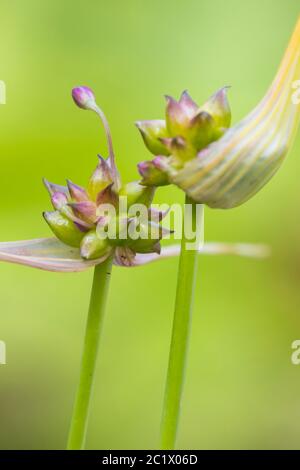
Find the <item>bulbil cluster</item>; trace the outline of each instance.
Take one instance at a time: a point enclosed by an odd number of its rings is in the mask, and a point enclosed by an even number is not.
[[[99,155],[99,162],[89,181],[86,189],[68,180],[66,186],[57,185],[44,180],[45,185],[49,192],[54,210],[43,214],[46,221],[57,238],[69,246],[79,248],[82,258],[89,260],[106,258],[113,255],[122,259],[122,263],[130,265],[137,253],[160,253],[160,240],[168,231],[159,224],[165,214],[157,211],[151,207],[154,194],[154,188],[144,186],[135,181],[125,185],[121,184],[112,153],[107,160]],[[92,91],[86,87],[80,87],[73,90],[73,99],[80,108],[93,110],[103,118],[103,114],[96,104]],[[110,151],[112,152],[111,136],[107,122],[104,116]],[[143,216],[139,213],[139,207],[145,210]],[[134,233],[135,237],[130,236]]]
[[[227,96],[227,86],[214,93],[203,106],[199,107],[185,90],[178,101],[167,95],[166,115],[165,120],[149,120],[136,122],[148,150],[156,157],[152,160],[142,162],[137,166],[142,177],[142,184],[149,186],[157,186],[169,184],[171,175],[182,168],[189,161],[196,157],[199,152],[213,142],[220,138],[230,126],[231,114]]]

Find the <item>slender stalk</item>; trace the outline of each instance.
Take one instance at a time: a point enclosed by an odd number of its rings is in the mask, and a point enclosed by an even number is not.
[[[95,105],[94,110],[96,113],[100,118],[104,127],[108,147],[109,155],[109,159],[111,167],[114,182],[117,189],[119,188],[120,184],[120,178],[116,165],[112,139],[110,128],[108,121],[104,113],[101,108],[97,105]]]
[[[109,259],[95,267],[87,322],[80,373],[79,383],[77,391],[69,434],[67,449],[72,450],[78,450],[84,447],[92,388],[100,336],[103,324],[105,310],[108,292],[112,263],[112,259]]]
[[[180,410],[186,364],[192,310],[194,287],[196,275],[198,243],[195,235],[194,239],[186,238],[185,227],[191,227],[199,234],[200,227],[196,227],[197,204],[192,200],[187,197],[185,203],[190,205],[191,211],[185,210],[184,222],[182,229],[181,251],[178,274],[176,299],[171,342],[163,411],[161,433],[161,448],[164,450],[172,450],[175,446]],[[194,243],[194,249],[189,249],[188,243]]]

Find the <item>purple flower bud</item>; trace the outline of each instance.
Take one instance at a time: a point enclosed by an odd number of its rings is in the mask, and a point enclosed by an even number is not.
[[[51,197],[51,200],[54,208],[58,210],[59,210],[63,207],[68,203],[68,199],[66,195],[66,194],[59,192],[54,192]]]
[[[68,188],[64,186],[58,185],[50,182],[45,178],[43,178],[43,182],[51,197],[55,192],[60,192],[68,195]]]
[[[114,188],[114,183],[112,183],[107,186],[101,191],[99,193],[97,197],[96,204],[98,207],[102,204],[110,204],[116,207],[118,204],[118,196]]]
[[[185,112],[185,113],[191,117],[196,113],[199,108],[197,104],[192,99],[186,89],[182,94],[180,98],[179,103],[181,107]]]
[[[186,91],[185,91],[178,102],[170,96],[166,96],[167,103],[166,112],[166,119],[167,127],[169,132],[172,137],[178,136],[184,136],[191,120],[197,113],[198,107],[194,101],[190,97]]]
[[[69,180],[67,180],[67,184],[71,198],[76,202],[81,202],[90,200],[89,199],[89,198],[85,189],[78,185],[73,183]]]
[[[94,110],[96,105],[95,98],[95,97],[91,89],[85,86],[81,86],[72,89],[72,96],[74,101],[76,105],[83,109],[87,109]]]
[[[78,217],[84,221],[92,224],[96,222],[96,206],[94,202],[90,201],[82,201],[84,202],[80,202],[70,203],[68,204],[72,209],[76,217]]]
[[[154,167],[162,171],[168,171],[170,168],[169,162],[170,162],[169,158],[167,157],[161,156],[157,156],[152,160]]]

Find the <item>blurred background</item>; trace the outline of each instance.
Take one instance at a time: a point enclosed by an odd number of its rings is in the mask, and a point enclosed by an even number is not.
[[[110,122],[120,170],[124,181],[138,178],[136,163],[150,157],[133,123],[138,119],[163,118],[165,93],[177,96],[186,88],[200,104],[222,85],[232,85],[229,96],[235,123],[258,103],[273,78],[299,14],[299,0],[195,0],[161,1],[119,0],[103,1],[63,0],[1,0],[0,77],[7,86],[7,105],[1,105],[0,173],[1,241],[33,238],[51,235],[40,213],[50,208],[50,201],[40,179],[45,176],[51,181],[62,183],[66,177],[84,186],[96,163],[96,153],[106,154],[105,137],[96,117],[75,107],[70,96],[71,87],[85,84],[93,89]],[[273,257],[265,261],[221,256],[200,258],[189,360],[178,443],[178,447],[190,449],[300,449],[300,366],[291,365],[291,343],[300,337],[300,199],[299,186],[300,164],[300,140],[299,136],[282,169],[258,195],[241,207],[228,211],[206,209],[205,241],[260,242],[272,245]],[[79,274],[55,274],[2,263],[0,267],[0,337],[7,345],[7,365],[0,365],[0,449],[59,449],[65,447],[78,373],[92,274],[92,270]],[[86,448],[107,449],[157,448],[164,383],[166,374],[178,260],[174,259],[132,270],[114,269],[107,313],[100,351]],[[177,188],[168,187],[159,191],[155,202],[183,202],[183,196]]]

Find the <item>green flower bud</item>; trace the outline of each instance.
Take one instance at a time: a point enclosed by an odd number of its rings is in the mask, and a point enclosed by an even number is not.
[[[79,230],[73,222],[63,215],[58,211],[51,212],[44,212],[43,215],[46,221],[56,237],[60,239],[64,243],[71,246],[75,247],[79,247],[84,234],[83,232]]]
[[[230,88],[227,86],[222,88],[212,95],[206,103],[201,107],[201,111],[204,111],[213,117],[215,123],[218,129],[222,128],[224,132],[224,130],[230,127],[231,121],[231,112],[227,96],[227,90]]]
[[[132,250],[137,253],[155,253],[160,254],[161,248],[159,240],[155,240],[138,238],[137,240],[130,240],[128,244],[128,247]]]
[[[128,235],[128,226],[129,220],[126,213],[125,215],[119,215],[107,218],[106,220],[100,219],[97,225],[97,233],[99,238],[108,238],[110,245],[116,247],[125,245],[127,241]]]
[[[86,234],[83,238],[80,247],[80,253],[83,258],[88,260],[100,258],[104,257],[108,257],[111,252],[112,252],[112,248],[109,243],[108,238],[104,239],[99,238],[95,230],[92,230]]]
[[[88,186],[88,193],[92,200],[96,201],[98,194],[105,188],[110,184],[111,184],[113,180],[110,168],[107,161],[100,156],[98,156],[99,162],[89,181]]]
[[[163,120],[151,120],[147,121],[137,121],[136,125],[139,130],[140,131],[146,146],[152,154],[157,155],[168,155],[170,154],[168,150],[161,141],[161,137],[162,138],[168,137],[168,133],[166,127],[166,122]]]
[[[182,166],[182,163],[191,159],[195,157],[196,153],[196,149],[190,144],[188,140],[187,140],[182,137],[178,136],[173,138],[163,139],[163,142],[169,150],[172,155],[173,164],[176,160],[178,164],[179,162],[179,167]],[[157,162],[158,157],[156,157],[155,162]],[[170,160],[168,164],[171,164]]]
[[[154,196],[154,188],[151,186],[144,186],[137,182],[132,182],[127,184],[120,189],[119,194],[121,196],[127,197],[127,204],[128,208],[134,204],[145,204],[148,208],[151,204]]]
[[[140,222],[139,220],[133,219],[130,223],[128,230],[129,235],[133,233],[133,232],[139,235],[135,240],[133,237],[129,238],[127,244],[130,248],[136,252],[143,253],[160,253],[160,244],[159,242],[164,236],[169,235],[173,232],[163,227],[159,224],[151,221],[147,222]]]
[[[183,92],[179,101],[178,102],[170,96],[166,96],[167,103],[166,112],[166,118],[167,128],[171,137],[182,136],[184,137],[186,135],[186,131],[189,126],[190,122],[197,113],[199,109],[195,102],[191,99],[187,92]]]
[[[170,178],[174,173],[182,168],[189,161],[195,159],[199,151],[203,150],[223,135],[230,123],[231,115],[226,92],[228,87],[224,87],[213,95],[201,108],[195,103],[185,90],[178,101],[169,96],[166,96],[167,101],[166,112],[166,126],[164,121],[142,121],[137,124],[141,131],[147,147],[154,153],[156,152],[156,158],[151,162],[143,162],[138,165],[139,171],[143,178],[141,184],[149,186],[159,186],[171,183]],[[157,145],[158,140],[163,147]],[[154,123],[159,123],[156,128]],[[169,160],[167,163],[164,159]]]
[[[196,152],[204,148],[214,140],[216,130],[216,124],[212,116],[204,111],[200,111],[190,122],[189,127],[186,132],[187,139],[192,145],[195,148]]]

